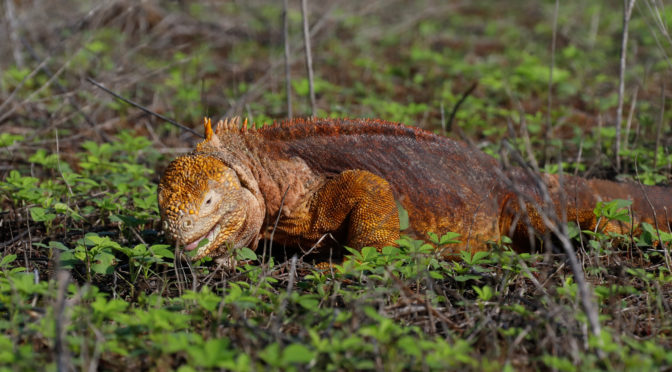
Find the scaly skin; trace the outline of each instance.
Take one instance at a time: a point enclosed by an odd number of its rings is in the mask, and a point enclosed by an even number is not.
[[[648,222],[669,231],[668,209],[672,209],[671,189],[564,176],[562,183],[553,174],[536,177],[516,168],[505,170],[491,157],[466,145],[420,129],[378,120],[349,119],[297,119],[256,130],[248,130],[246,122],[241,129],[237,120],[220,122],[215,134],[208,119],[205,123],[206,138],[192,153],[179,157],[168,166],[159,184],[159,205],[164,228],[170,239],[190,250],[195,249],[202,238],[208,238],[209,243],[199,248],[194,258],[226,256],[228,251],[246,246],[255,249],[259,240],[272,236],[275,243],[310,248],[328,233],[342,245],[355,248],[394,245],[399,236],[398,202],[408,211],[410,226],[405,233],[417,238],[426,238],[428,231],[440,234],[450,231],[461,233],[461,242],[440,253],[448,259],[461,250],[486,250],[488,242],[500,240],[503,235],[511,237],[516,248],[525,249],[532,241],[530,233],[544,233],[547,229],[540,207],[552,207],[558,217],[577,222],[582,229],[593,229],[597,223],[593,210],[598,200],[632,199],[635,222]],[[614,223],[602,223],[602,228],[627,234],[632,226]],[[544,203],[544,189],[548,192],[550,203]],[[654,209],[646,201],[647,195]]]

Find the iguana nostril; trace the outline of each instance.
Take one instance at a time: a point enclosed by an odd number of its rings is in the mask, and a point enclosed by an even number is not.
[[[192,227],[193,223],[192,219],[186,219],[182,224],[184,229],[188,229]]]

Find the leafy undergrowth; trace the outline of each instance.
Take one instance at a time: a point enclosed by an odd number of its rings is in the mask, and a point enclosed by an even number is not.
[[[198,129],[203,116],[243,115],[260,124],[287,117],[281,25],[282,1],[223,2],[153,1],[53,2],[11,2],[16,8],[1,10],[17,22],[0,24],[10,40],[0,44],[0,330],[0,370],[50,370],[70,368],[93,370],[422,370],[655,370],[672,368],[670,235],[643,224],[637,238],[567,227],[599,308],[601,334],[598,339],[590,330],[566,256],[551,249],[552,240],[532,253],[513,253],[506,241],[494,243],[490,252],[439,260],[435,252],[461,236],[428,236],[426,242],[402,239],[397,249],[351,251],[351,259],[324,272],[316,270],[312,261],[243,250],[237,253],[243,265],[231,271],[209,261],[192,263],[166,242],[160,230],[155,187],[167,160],[191,147],[194,137],[101,93],[84,81],[89,76],[151,109]],[[620,168],[616,166],[614,145],[622,12],[612,1],[560,2],[555,55],[551,58],[554,2],[384,1],[309,2],[318,116],[374,117],[411,124],[468,141],[506,163],[515,150],[538,159],[541,170],[660,184],[671,180],[672,149],[669,105],[670,47],[666,25],[672,23],[672,10],[640,1],[630,24]],[[290,1],[290,66],[293,115],[309,116],[308,83],[303,62],[300,7]],[[629,221],[626,200],[596,205],[596,218]],[[451,122],[451,109],[476,82]]]
[[[454,261],[440,260],[435,252],[460,240],[458,234],[430,235],[427,242],[403,238],[397,248],[351,250],[349,259],[322,272],[305,260],[264,261],[248,248],[237,253],[242,264],[233,271],[211,262],[189,263],[181,253],[176,256],[155,230],[157,223],[156,187],[151,169],[158,156],[146,139],[121,132],[120,141],[101,145],[86,141],[69,166],[58,154],[47,155],[40,149],[29,157],[35,177],[14,169],[0,185],[5,211],[3,232],[17,237],[7,245],[0,265],[1,341],[0,363],[22,370],[63,367],[117,369],[195,370],[221,368],[240,371],[265,369],[374,370],[499,370],[525,366],[566,370],[663,368],[672,366],[670,306],[672,278],[658,239],[667,247],[672,241],[671,234],[658,235],[650,225],[624,249],[622,242],[631,238],[594,231],[586,232],[584,267],[600,309],[601,337],[590,335],[577,295],[577,287],[562,255],[518,254],[503,245],[493,245],[492,252],[464,253]],[[625,201],[601,202],[594,211],[600,219],[629,220]],[[22,234],[39,237],[27,248]]]

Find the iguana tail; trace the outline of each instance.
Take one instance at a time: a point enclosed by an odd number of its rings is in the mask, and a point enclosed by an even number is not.
[[[617,182],[595,179],[588,180],[580,177],[551,175],[533,176],[516,169],[507,173],[510,189],[502,204],[502,212],[499,225],[501,234],[511,237],[515,246],[527,247],[527,244],[534,244],[533,234],[544,234],[549,231],[549,224],[573,220],[582,230],[598,230],[623,234],[640,234],[641,230],[640,223],[646,223],[663,231],[672,231],[672,187],[646,186],[631,182]],[[594,213],[598,201],[609,202],[616,199],[628,200],[632,201],[627,218],[617,219],[600,218]]]

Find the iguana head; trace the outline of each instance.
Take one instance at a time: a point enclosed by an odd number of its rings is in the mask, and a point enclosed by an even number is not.
[[[169,238],[189,251],[198,250],[192,259],[196,260],[205,256],[216,257],[225,255],[228,249],[236,249],[247,246],[255,247],[261,227],[264,213],[260,203],[249,188],[249,184],[243,184],[235,170],[228,166],[220,159],[213,155],[197,153],[178,157],[168,165],[160,181],[158,188],[158,203],[164,230]],[[209,129],[206,141],[217,140]],[[208,243],[199,245],[206,238]]]

